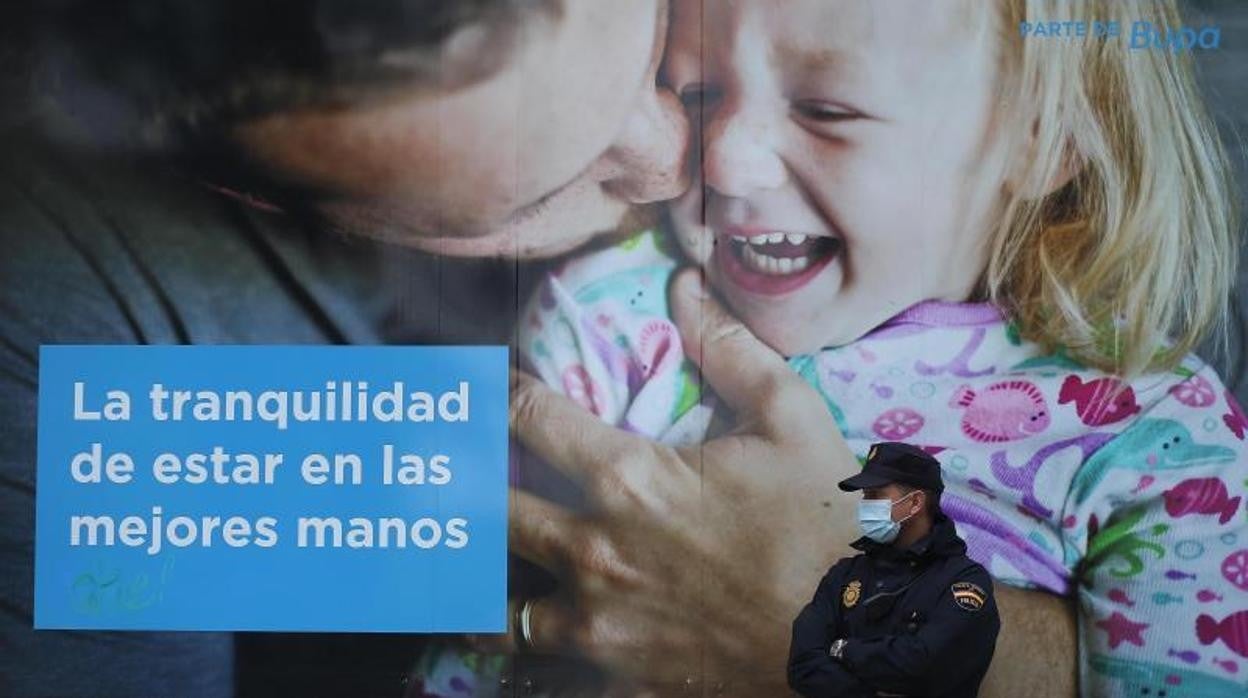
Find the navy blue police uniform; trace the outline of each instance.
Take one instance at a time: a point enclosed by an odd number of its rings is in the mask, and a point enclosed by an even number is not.
[[[789,687],[808,698],[839,696],[975,696],[989,666],[1000,624],[989,575],[983,567],[966,556],[966,546],[948,517],[937,511],[930,533],[907,547],[879,543],[864,536],[850,545],[861,553],[839,561],[825,574],[812,600],[793,622],[788,667]],[[898,483],[940,492],[939,464],[922,450],[903,444],[886,443],[874,445],[862,472],[839,484],[847,491]],[[844,639],[837,658],[830,655],[834,641]]]

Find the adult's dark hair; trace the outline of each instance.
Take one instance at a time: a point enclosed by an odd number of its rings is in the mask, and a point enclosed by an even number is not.
[[[392,93],[395,89],[452,88],[473,82],[498,69],[535,20],[557,16],[564,0],[47,0],[35,6],[32,30],[37,51],[53,68],[62,89],[123,100],[127,109],[157,131],[213,130],[243,118],[297,106],[335,106]]]

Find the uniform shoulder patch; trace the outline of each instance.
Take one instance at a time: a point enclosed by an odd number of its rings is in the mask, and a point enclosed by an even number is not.
[[[971,582],[960,581],[952,584],[951,589],[954,601],[961,608],[968,611],[979,611],[983,606],[988,596],[981,587]]]
[[[861,583],[858,579],[849,582],[843,590],[842,601],[845,608],[851,608],[855,606],[860,598],[861,590]]]

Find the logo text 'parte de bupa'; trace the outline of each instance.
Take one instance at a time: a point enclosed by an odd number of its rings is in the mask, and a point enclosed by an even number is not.
[[[1147,21],[1133,21],[1125,35],[1121,23],[1114,21],[1061,20],[1053,21],[1021,22],[1019,29],[1021,37],[1032,39],[1048,39],[1077,40],[1081,39],[1126,40],[1131,50],[1166,50],[1175,52],[1216,49],[1220,47],[1221,32],[1219,26],[1207,25],[1201,27],[1156,25]]]

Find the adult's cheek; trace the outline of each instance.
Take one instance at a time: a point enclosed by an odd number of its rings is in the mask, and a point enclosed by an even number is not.
[[[633,203],[650,203],[675,198],[686,190],[689,180],[686,155],[689,147],[689,126],[682,107],[674,94],[665,89],[644,91],[617,139],[605,154],[599,171],[608,174],[603,186],[612,194]]]

